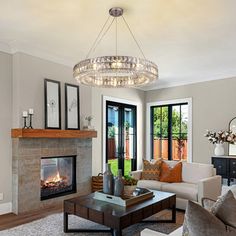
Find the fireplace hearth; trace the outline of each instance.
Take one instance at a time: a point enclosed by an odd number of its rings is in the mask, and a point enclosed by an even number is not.
[[[76,156],[54,156],[52,157],[42,157],[41,160],[41,200],[45,200],[51,198],[53,198],[73,193],[77,192],[76,191]]]

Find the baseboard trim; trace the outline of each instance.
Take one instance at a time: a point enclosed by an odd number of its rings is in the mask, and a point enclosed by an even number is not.
[[[10,202],[6,202],[8,203],[4,203],[0,204],[0,215],[7,214],[7,213],[11,213],[12,211],[12,203]]]

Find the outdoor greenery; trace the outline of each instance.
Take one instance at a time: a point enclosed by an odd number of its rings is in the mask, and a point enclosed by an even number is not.
[[[162,107],[157,107],[153,109],[154,132],[154,138],[159,138],[162,133],[162,138],[167,138],[168,136],[168,107],[166,106]],[[180,112],[174,109],[172,109],[172,137],[177,139],[178,137],[179,139],[180,127],[181,124],[181,138],[183,139],[187,139],[187,121],[183,120],[181,120],[180,113]],[[162,126],[161,124],[162,122]]]
[[[108,138],[114,138],[115,136],[115,126],[113,125],[114,126],[109,126],[108,129]]]
[[[109,162],[107,163],[111,164],[111,172],[112,170],[113,175],[117,176],[118,166],[118,159],[112,159],[107,161]],[[129,173],[131,170],[131,160],[124,160],[124,173],[125,177],[127,175],[129,175]]]

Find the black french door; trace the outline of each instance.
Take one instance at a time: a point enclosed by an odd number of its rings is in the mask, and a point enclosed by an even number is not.
[[[137,162],[137,143],[136,110],[136,106],[132,105],[114,102],[110,101],[106,101],[106,163],[111,163],[111,169],[114,175],[118,175],[117,174],[118,169],[122,169],[123,175],[129,175],[129,171],[136,170]]]

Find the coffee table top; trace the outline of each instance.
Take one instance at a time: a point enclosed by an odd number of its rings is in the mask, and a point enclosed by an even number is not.
[[[151,205],[154,205],[168,200],[171,199],[175,201],[176,194],[172,193],[153,190],[151,191],[154,193],[154,197],[135,204],[130,206],[124,207],[114,204],[103,201],[97,200],[93,198],[94,194],[93,193],[86,196],[83,196],[70,199],[64,201],[65,203],[72,204],[90,209],[101,212],[105,212],[106,214],[110,214],[114,216],[119,217],[126,215],[130,213],[135,212]]]

